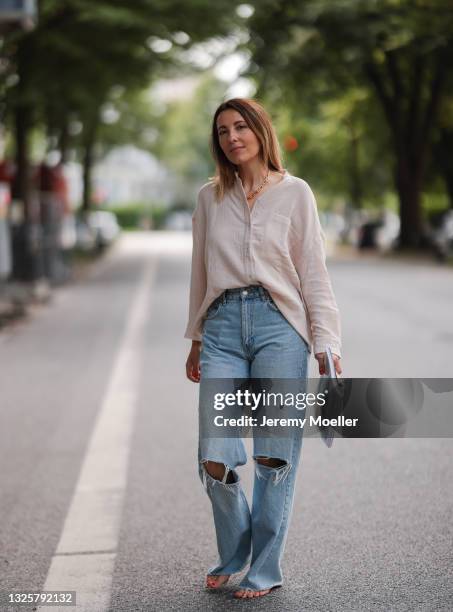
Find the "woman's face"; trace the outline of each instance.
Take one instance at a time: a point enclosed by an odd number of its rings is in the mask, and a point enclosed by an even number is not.
[[[216,124],[219,142],[221,148],[229,161],[236,165],[240,165],[257,157],[260,151],[260,143],[254,133],[249,127],[240,113],[233,109],[227,109],[219,114]]]

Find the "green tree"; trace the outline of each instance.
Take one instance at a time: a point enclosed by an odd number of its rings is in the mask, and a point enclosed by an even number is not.
[[[266,91],[262,94],[266,107],[279,109],[275,114],[275,121],[283,147],[287,164],[295,173],[307,177],[317,185],[322,186],[321,192],[330,202],[344,200],[349,208],[358,209],[371,203],[379,205],[389,180],[389,163],[382,163],[388,149],[388,137],[376,128],[378,110],[372,97],[366,89],[355,87],[317,103],[313,109],[297,96],[298,92],[288,93],[281,89],[279,101],[268,102]]]
[[[212,117],[216,107],[224,97],[227,85],[216,79],[210,72],[206,72],[202,77],[192,96],[168,104],[167,109],[159,125],[159,135],[154,150],[158,157],[182,179],[184,191],[192,199],[197,188],[214,173],[214,164],[209,147]]]
[[[334,95],[340,88],[346,90],[354,86],[367,86],[375,97],[382,111],[382,122],[388,131],[394,160],[394,182],[399,200],[401,224],[400,246],[417,248],[423,241],[421,201],[435,128],[438,122],[441,99],[447,89],[452,60],[453,38],[453,11],[449,0],[345,0],[329,3],[318,0],[265,0],[253,3],[256,9],[249,23],[253,56],[252,71],[260,69],[263,73],[262,86],[268,88],[270,83],[297,90],[302,100],[316,81],[324,83],[322,96]]]
[[[222,0],[212,3],[207,0],[195,0],[189,3],[182,0],[136,0],[132,3],[125,0],[101,0],[94,3],[89,0],[40,0],[38,24],[34,31],[9,34],[2,42],[2,84],[0,91],[5,95],[0,106],[3,112],[2,121],[14,129],[18,173],[14,196],[24,202],[26,224],[31,222],[29,154],[31,129],[43,125],[50,138],[56,138],[64,159],[71,144],[71,123],[77,120],[82,130],[77,139],[82,155],[84,170],[84,207],[88,208],[90,201],[91,170],[94,158],[95,146],[101,132],[101,112],[120,86],[131,91],[146,88],[159,71],[170,70],[178,61],[173,51],[175,47],[184,48],[215,35],[224,35],[234,27],[237,21],[235,10],[237,0]]]
[[[206,0],[199,0],[189,3],[182,0],[137,0],[131,4],[124,0],[92,2],[88,0],[40,0],[38,25],[34,31],[14,34],[4,40],[3,57],[9,63],[3,79],[17,75],[17,82],[7,89],[3,108],[14,117],[19,125],[16,134],[18,159],[26,160],[26,136],[31,126],[44,122],[50,134],[57,135],[64,154],[68,146],[69,124],[71,117],[79,118],[83,127],[86,159],[90,159],[100,124],[100,110],[110,99],[111,94],[120,86],[126,89],[140,89],[148,86],[152,78],[178,63],[173,51],[175,47],[187,48],[212,36],[227,34],[236,24],[235,6],[240,2],[221,0],[213,4]],[[172,43],[168,52],[157,51],[152,47],[155,40]],[[26,186],[17,188],[21,194],[26,192]]]

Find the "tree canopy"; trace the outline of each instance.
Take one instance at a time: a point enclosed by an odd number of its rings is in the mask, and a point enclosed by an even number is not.
[[[252,61],[250,73],[258,76],[260,94],[280,91],[283,98],[290,91],[299,101],[299,108],[306,112],[318,104],[359,87],[367,88],[378,104],[381,112],[380,121],[387,131],[391,142],[389,153],[393,162],[394,181],[400,204],[401,228],[401,246],[418,246],[423,238],[421,199],[435,131],[438,124],[442,99],[451,94],[453,39],[453,8],[448,0],[341,0],[333,3],[316,0],[265,0],[252,3],[256,11],[249,21]]]

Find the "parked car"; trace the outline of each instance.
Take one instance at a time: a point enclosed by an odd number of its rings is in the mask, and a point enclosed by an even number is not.
[[[96,238],[95,233],[85,218],[80,215],[76,217],[76,247],[79,251],[88,252],[93,251],[96,246]]]
[[[60,230],[60,239],[59,237],[60,248],[64,251],[69,251],[75,248],[77,243],[77,227],[75,215],[72,213],[68,214],[67,212],[63,217]]]
[[[436,257],[440,260],[443,261],[453,256],[453,210],[449,210],[440,214],[432,225],[431,236],[432,243]]]
[[[88,213],[88,222],[90,227],[94,233],[95,237],[95,243],[96,247],[101,249],[111,244],[119,235],[121,231],[116,215],[110,211],[93,211]]]
[[[378,218],[368,220],[360,225],[358,233],[358,238],[357,245],[359,249],[372,248],[376,248],[382,250],[389,250],[395,246],[399,235],[400,227],[400,221],[398,216],[391,211],[385,210]]]
[[[382,215],[380,225],[377,229],[375,240],[378,248],[382,250],[390,250],[396,246],[400,231],[400,219],[397,214],[389,210],[385,210]]]

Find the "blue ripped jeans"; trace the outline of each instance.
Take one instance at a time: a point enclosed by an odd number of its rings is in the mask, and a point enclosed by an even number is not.
[[[209,308],[204,322],[200,363],[201,371],[199,417],[200,428],[198,455],[200,477],[212,504],[219,557],[217,563],[207,571],[212,575],[235,574],[251,564],[239,586],[243,589],[263,590],[282,585],[283,580],[281,564],[291,513],[297,469],[302,445],[302,429],[292,428],[287,437],[262,437],[254,431],[253,452],[255,467],[252,508],[250,509],[235,467],[246,464],[247,458],[242,437],[209,437],[206,422],[211,406],[203,405],[202,383],[209,379],[285,378],[300,379],[300,391],[306,391],[308,351],[306,342],[287,321],[278,309],[267,291],[260,285],[225,291]],[[215,480],[203,465],[208,461],[225,464],[224,480]],[[260,457],[279,459],[283,465],[274,469],[256,461]]]

